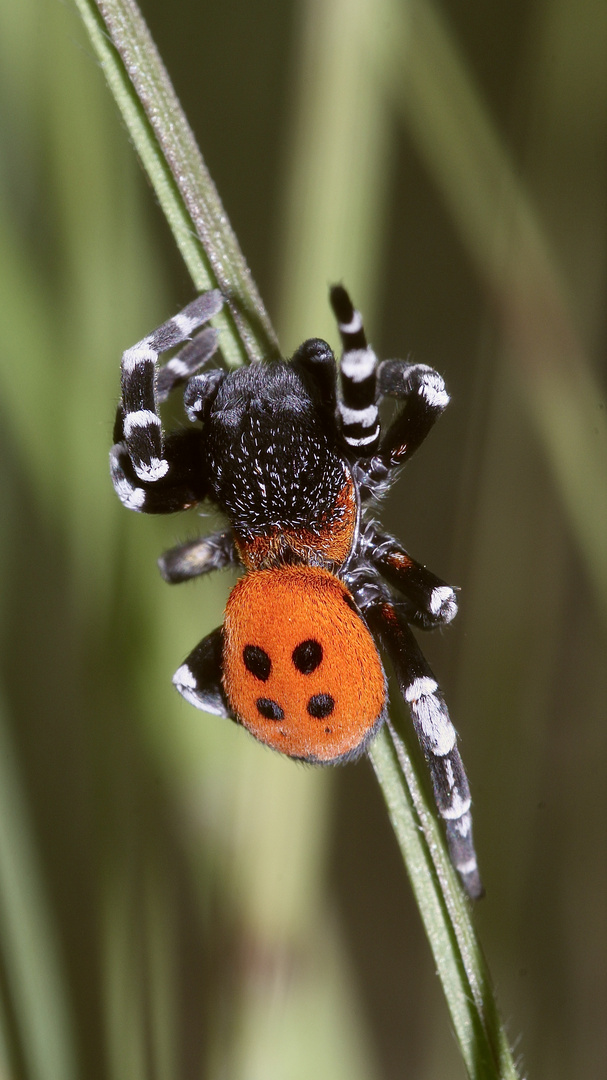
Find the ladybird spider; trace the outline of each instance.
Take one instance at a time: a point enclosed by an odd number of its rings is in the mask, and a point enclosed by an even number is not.
[[[217,332],[209,326],[190,336],[220,311],[224,300],[218,290],[208,292],[122,355],[122,388],[111,453],[111,474],[116,493],[127,508],[146,513],[169,513],[189,508],[207,498],[227,515],[229,529],[173,547],[158,561],[165,581],[175,584],[237,563],[245,569],[227,600],[223,625],[202,639],[176,672],[173,682],[186,700],[200,709],[236,720],[262,742],[291,757],[313,763],[346,762],[360,756],[385,721],[388,686],[376,642],[389,656],[430,770],[438,812],[444,820],[451,858],[470,897],[483,895],[472,838],[469,787],[444,698],[409,626],[428,630],[452,621],[458,609],[454,590],[412,558],[394,538],[381,532],[364,508],[384,494],[449,402],[443,379],[431,368],[397,359],[380,362],[367,342],[361,317],[342,285],[329,292],[343,347],[338,378],[334,354],[322,339],[305,340],[290,360],[255,364],[229,372],[216,367],[201,371],[217,350]],[[185,384],[183,407],[196,427],[164,435],[157,407],[178,384]],[[382,435],[377,402],[386,395],[403,403],[396,417]],[[186,341],[185,346],[159,370],[158,357]]]

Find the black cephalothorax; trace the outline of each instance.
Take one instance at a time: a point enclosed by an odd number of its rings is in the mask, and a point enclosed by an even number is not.
[[[344,467],[337,449],[335,435],[321,419],[318,406],[318,389],[313,385],[308,388],[296,366],[282,361],[277,361],[264,365],[257,364],[228,373],[219,384],[209,408],[205,429],[205,447],[210,475],[209,494],[225,512],[238,534],[262,534],[273,526],[312,529],[321,524],[325,508],[334,505],[344,485]],[[296,471],[290,466],[294,459],[298,464]]]

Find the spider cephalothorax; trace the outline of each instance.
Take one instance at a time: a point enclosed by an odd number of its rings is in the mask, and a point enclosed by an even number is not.
[[[444,819],[452,858],[471,897],[482,893],[472,839],[468,785],[444,699],[409,627],[428,629],[450,622],[457,610],[455,591],[416,561],[364,513],[368,504],[386,491],[401,466],[419,445],[449,401],[442,378],[428,367],[391,359],[380,364],[366,340],[362,320],[341,285],[330,290],[344,350],[338,371],[332,349],[318,338],[306,341],[289,361],[273,361],[230,372],[206,366],[217,350],[217,332],[207,326],[190,341],[190,335],[220,310],[223,300],[217,291],[207,293],[122,356],[122,398],[118,408],[111,464],[113,484],[125,507],[148,513],[170,513],[209,499],[226,514],[230,528],[179,546],[164,554],[159,564],[166,581],[177,583],[235,563],[245,570],[228,599],[223,625],[203,639],[179,668],[173,680],[181,694],[198,708],[235,719],[258,739],[288,756],[315,763],[342,762],[360,756],[385,719],[387,688],[379,648],[389,655],[429,765],[439,812]],[[164,436],[157,407],[179,383],[185,383],[184,407],[196,427]],[[402,401],[402,408],[383,434],[377,404],[384,395]],[[159,355],[187,340],[186,346],[160,369],[156,368]]]

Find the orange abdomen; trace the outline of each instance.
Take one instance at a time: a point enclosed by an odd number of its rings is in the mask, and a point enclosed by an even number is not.
[[[223,679],[226,694],[238,720],[259,740],[291,757],[326,763],[355,756],[363,750],[383,719],[386,700],[386,681],[377,648],[346,587],[329,571],[316,567],[296,566],[250,572],[238,581],[227,602],[224,625]]]

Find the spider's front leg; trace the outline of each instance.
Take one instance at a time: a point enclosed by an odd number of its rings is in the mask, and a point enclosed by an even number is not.
[[[343,286],[337,285],[330,289],[330,301],[337,321],[343,349],[340,364],[341,399],[338,403],[338,414],[342,437],[347,445],[361,457],[366,458],[375,453],[379,444],[380,426],[376,401],[377,393],[377,357],[372,348],[368,345],[361,315],[354,307],[349,295]]]
[[[472,833],[471,800],[468,782],[457,744],[457,736],[441,692],[431,670],[405,621],[400,619],[394,606],[376,593],[377,599],[364,606],[365,619],[390,658],[403,696],[409,707],[417,735],[429,766],[437,808],[444,821],[449,850],[452,862],[459,874],[467,894],[473,899],[482,898],[484,891],[478,868]]]
[[[217,332],[209,326],[189,342],[190,335],[221,309],[223,298],[217,289],[199,297],[178,314],[123,354],[121,370],[121,401],[118,405],[110,461],[111,476],[118,496],[127,508],[150,513],[169,513],[196,504],[204,495],[201,467],[201,432],[179,432],[164,438],[158,407],[176,385],[191,377],[216,351]],[[188,340],[186,347],[157,372],[157,362],[162,353]]]
[[[199,297],[183,310],[141,341],[124,352],[121,367],[121,402],[123,438],[136,475],[141,481],[154,482],[165,476],[170,468],[164,454],[161,420],[157,411],[156,386],[156,365],[160,355],[189,338],[193,331],[206,322],[221,309],[223,299],[217,289]],[[172,361],[166,368],[170,370],[180,361]],[[185,370],[182,377],[186,378],[194,372]]]
[[[344,441],[358,455],[357,475],[363,498],[380,494],[389,481],[390,472],[405,462],[419,446],[450,401],[442,377],[430,367],[398,359],[384,361],[378,365],[376,354],[367,342],[361,315],[355,308],[346,290],[340,285],[330,288],[330,300],[337,320],[343,347],[340,368],[342,398],[338,405],[339,420]],[[403,402],[401,409],[380,442],[381,429],[378,414],[378,399],[388,396]]]
[[[370,457],[360,459],[356,464],[356,474],[363,502],[381,496],[389,487],[394,477],[395,470],[406,462],[423,441],[448,404],[450,399],[441,376],[434,369],[421,364],[411,364],[406,360],[395,359],[381,362],[377,371],[377,380],[379,392],[382,397],[393,397],[402,402],[401,409],[380,441],[376,452]]]
[[[187,509],[202,501],[207,491],[207,478],[203,467],[204,459],[202,436],[200,431],[183,431],[168,436],[165,445],[165,456],[169,467],[165,475],[155,482],[138,481],[124,440],[120,438],[119,418],[117,418],[115,443],[110,450],[110,472],[115,491],[123,505],[127,508],[139,512],[154,514],[167,514]]]

